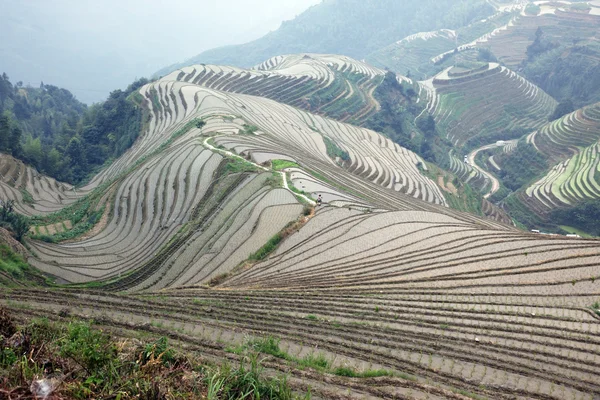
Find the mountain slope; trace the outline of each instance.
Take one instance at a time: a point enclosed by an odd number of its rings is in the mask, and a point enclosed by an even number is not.
[[[510,68],[516,68],[528,79],[539,86],[558,101],[571,100],[578,108],[600,101],[600,71],[597,67],[600,54],[598,27],[600,23],[600,6],[585,2],[539,2],[537,14],[529,14],[523,11],[507,29],[500,31],[480,46],[487,48],[503,63]]]
[[[600,103],[581,109],[550,123],[527,137],[527,141],[545,156],[552,167],[545,176],[527,188],[521,197],[532,209],[544,215],[557,207],[573,206],[582,201],[600,199],[600,169],[598,165],[600,158],[598,154],[600,135]]]
[[[163,76],[176,69],[194,64],[204,63],[250,67],[274,56],[291,53],[328,53],[343,54],[354,58],[361,59],[371,52],[413,33],[442,28],[456,28],[493,14],[493,7],[483,0],[465,0],[458,2],[447,0],[427,1],[407,0],[402,1],[388,0],[379,1],[343,0],[325,0],[320,4],[312,7],[291,21],[284,22],[280,28],[255,41],[245,44],[214,49],[202,53],[182,63],[173,65],[158,71],[156,75]]]
[[[241,93],[268,98],[315,113],[333,118],[343,122],[350,121],[360,125],[378,110],[379,106],[373,95],[374,89],[383,81],[384,71],[344,56],[313,54],[299,54],[274,57],[250,70],[216,65],[195,65],[176,70],[163,79],[188,82],[205,87],[235,93]]]
[[[270,99],[240,93],[255,79],[271,81],[288,92],[295,77],[284,79],[282,73],[289,68],[312,73],[316,70],[300,56],[272,60],[263,66],[279,73],[222,69],[208,77],[228,92],[198,84],[215,66],[192,67],[140,87],[138,99],[151,118],[133,146],[76,193],[78,199],[58,213],[34,220],[44,226],[75,214],[86,215],[77,226],[91,227],[63,242],[29,237],[30,263],[71,287],[0,290],[0,302],[23,316],[76,317],[93,320],[108,330],[169,336],[189,351],[205,351],[212,360],[244,363],[251,348],[259,352],[271,372],[281,371],[304,383],[295,389],[330,398],[342,392],[349,398],[521,398],[591,400],[600,395],[598,355],[600,246],[599,241],[522,232],[515,227],[445,207],[439,187],[427,175],[429,166],[416,155],[372,131],[316,115]],[[525,98],[536,90],[509,70],[500,71],[520,88]],[[335,75],[331,69],[324,67],[322,77]],[[315,206],[317,194],[323,197],[323,204]],[[445,191],[455,187],[448,180]]]

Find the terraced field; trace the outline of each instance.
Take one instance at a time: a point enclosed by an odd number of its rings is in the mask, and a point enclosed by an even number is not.
[[[290,179],[315,197],[323,191],[324,201],[367,208],[408,208],[411,201],[404,194],[434,204],[445,205],[445,198],[436,184],[418,169],[427,167],[420,157],[373,132],[307,113],[267,99],[221,92],[167,77],[140,89],[153,113],[150,128],[128,152],[94,179],[85,190],[104,191],[99,195],[108,206],[102,227],[74,242],[58,244],[32,241],[30,245],[34,255],[30,263],[46,273],[71,283],[103,281],[112,289],[155,289],[206,282],[231,270],[263,246],[267,241],[300,216],[303,207],[293,192],[275,180],[271,171],[263,172],[257,164],[270,159],[295,159],[302,167]],[[210,136],[216,146],[230,149],[256,163],[232,159],[208,148],[207,140]],[[348,157],[332,159],[327,146],[335,146]],[[350,195],[337,194],[349,188]],[[54,224],[37,229],[53,229]],[[426,202],[418,207],[430,208]]]
[[[517,68],[527,57],[527,47],[533,43],[538,27],[555,42],[568,45],[575,39],[580,42],[589,40],[593,42],[597,40],[597,28],[600,20],[600,16],[596,15],[570,11],[564,2],[546,2],[540,6],[542,12],[538,15],[527,15],[523,12],[512,24],[489,39],[483,46],[489,48],[499,61],[509,68]]]
[[[21,213],[28,216],[35,215],[42,215],[57,211],[77,200],[81,195],[70,185],[62,183],[41,174],[34,169],[26,165],[22,162],[6,154],[0,154],[0,198],[7,200],[14,200],[16,209]]]
[[[311,54],[300,54],[275,57],[264,62],[251,70],[244,70],[239,68],[208,65],[194,65],[174,72],[163,79],[182,81],[209,88],[234,93],[241,93],[268,98],[321,115],[325,115],[341,121],[350,121],[360,124],[380,108],[373,95],[374,90],[383,81],[384,71],[344,56]]]
[[[461,70],[449,68],[428,81],[422,83],[421,102],[426,102],[426,110],[435,117],[436,122],[455,146],[460,147],[483,136],[496,134],[500,131],[510,130],[518,128],[534,130],[543,126],[557,102],[540,89],[512,71],[497,64],[491,63],[481,68],[473,70]]]
[[[288,238],[270,259],[244,271],[214,289],[194,287],[141,294],[115,295],[100,291],[17,290],[0,293],[0,301],[22,317],[43,315],[58,319],[58,314],[91,318],[111,330],[169,336],[182,349],[201,352],[210,359],[240,362],[235,350],[253,338],[269,336],[279,338],[278,353],[266,359],[268,368],[288,374],[298,390],[309,391],[318,398],[333,398],[335,393],[344,393],[349,398],[466,399],[471,398],[595,399],[600,393],[596,377],[600,368],[597,338],[600,327],[598,316],[589,308],[600,295],[595,279],[600,261],[598,241],[534,235],[498,226],[473,224],[431,212],[394,212],[366,213],[344,208],[324,207],[298,233]],[[313,357],[326,359],[327,370],[295,369],[296,361]],[[376,374],[390,375],[382,378],[344,378],[335,374]]]
[[[513,25],[518,17],[518,10],[513,8],[499,11],[489,17],[456,30],[446,29],[430,32],[421,32],[411,35],[369,55],[366,59],[375,65],[381,66],[403,74],[410,72],[412,78],[421,80],[426,79],[435,74],[448,65],[446,62],[461,52],[472,50],[484,46],[489,39]]]
[[[539,213],[543,214],[557,207],[573,205],[584,200],[596,199],[600,197],[600,172],[598,155],[600,135],[600,103],[576,111],[548,124],[542,128],[528,136],[527,142],[532,144],[541,152],[546,155],[552,168],[545,176],[530,186],[521,197],[526,203]]]
[[[285,71],[305,58],[273,58],[252,72],[185,69],[139,89],[153,118],[132,148],[68,200],[88,194],[107,206],[102,220],[81,237],[58,244],[29,240],[29,262],[61,283],[77,284],[64,287],[0,289],[0,300],[21,320],[33,317],[92,319],[101,327],[125,338],[138,335],[167,336],[182,350],[201,352],[207,359],[241,364],[245,348],[267,337],[272,346],[262,350],[269,373],[286,373],[295,391],[319,399],[488,399],[593,400],[599,397],[600,334],[600,241],[520,232],[511,225],[449,209],[442,191],[427,175],[428,166],[420,157],[374,132],[320,116],[269,99],[222,89],[235,74],[243,82],[284,78],[260,78],[260,70]],[[519,84],[514,96],[525,104],[543,104],[544,95],[510,71],[494,66],[477,74],[439,76],[422,87],[422,98],[429,92],[429,109],[440,119],[440,110],[449,105],[450,89],[476,82],[482,86],[489,77]],[[346,64],[322,57],[330,71],[375,75],[379,72],[356,63]],[[569,119],[571,125],[584,126],[598,116],[594,106]],[[458,141],[469,139],[457,131],[460,122],[445,116]],[[530,138],[539,146],[542,132],[556,132],[542,128]],[[311,199],[322,194],[323,204],[314,208]],[[475,112],[464,109],[460,118],[475,118]],[[68,193],[71,188],[55,184],[55,191]],[[468,168],[458,154],[456,168]],[[201,74],[212,81],[192,82]],[[481,207],[496,212],[486,200]],[[531,120],[523,116],[515,125]]]

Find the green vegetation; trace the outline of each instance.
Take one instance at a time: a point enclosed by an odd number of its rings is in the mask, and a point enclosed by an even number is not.
[[[21,279],[26,275],[24,274],[32,269],[19,254],[13,252],[8,246],[4,244],[0,244],[0,270],[10,275],[14,278]]]
[[[341,149],[334,141],[327,137],[323,135],[323,139],[326,146],[326,150],[329,157],[333,159],[339,158],[343,161],[348,161],[350,158],[348,152]]]
[[[519,224],[519,223],[528,230],[537,227],[542,227],[547,225],[525,205],[522,203],[516,195],[512,195],[504,199],[504,204],[510,216]]]
[[[414,119],[421,111],[416,105],[415,89],[406,83],[400,84],[397,80],[394,72],[387,72],[383,81],[374,92],[374,96],[381,106],[381,109],[367,120],[365,124],[366,127],[381,133],[400,145],[412,151],[420,152],[420,149],[423,136],[413,137],[412,132],[416,130],[413,124]],[[432,129],[429,125],[430,121],[426,120],[427,128]],[[435,123],[434,121],[433,133],[435,134]]]
[[[508,140],[519,139],[531,132],[523,128],[513,128],[515,129],[491,130],[485,130],[479,134],[467,140],[461,151],[466,154],[479,147],[501,140],[507,141]],[[511,105],[504,105],[505,111],[509,111],[506,109],[513,109],[515,112],[509,112],[510,114],[515,115],[522,111]]]
[[[515,150],[509,154],[503,154],[495,158],[497,162],[503,169],[497,173],[503,184],[508,188],[515,191],[532,182],[538,176],[546,171],[548,167],[544,155],[537,151],[533,145],[520,141]]]
[[[259,127],[255,125],[250,125],[246,124],[242,127],[244,127],[244,130],[239,132],[241,133],[240,134],[252,135],[257,131],[259,130]]]
[[[237,158],[230,158],[227,163],[225,167],[224,173],[225,175],[245,172],[257,172],[258,168],[254,165],[249,162],[240,159],[236,157]]]
[[[300,168],[300,166],[295,162],[287,160],[282,160],[276,159],[271,161],[272,169],[276,171],[280,171],[287,168]]]
[[[600,101],[600,71],[597,67],[597,60],[600,53],[600,47],[594,37],[595,30],[582,24],[579,29],[568,29],[554,30],[547,28],[537,30],[535,42],[527,49],[527,59],[524,63],[523,72],[526,78],[539,86],[550,95],[559,101],[572,101],[575,109]]]
[[[72,229],[57,233],[53,235],[31,235],[32,239],[41,240],[50,243],[58,243],[67,240],[73,239],[81,236],[93,228],[100,219],[104,213],[106,205],[104,207],[96,211],[91,211],[81,208],[80,212],[85,211],[85,214],[71,220],[73,224],[73,228]]]
[[[0,227],[7,229],[14,237],[17,241],[23,241],[23,239],[29,230],[30,226],[30,220],[26,217],[15,212],[14,208],[15,200],[0,200]]]
[[[34,203],[34,199],[32,195],[26,189],[22,188],[21,187],[20,192],[23,198],[23,202],[26,204],[31,205]]]
[[[393,372],[386,370],[369,370],[362,372],[358,372],[352,368],[346,367],[337,367],[333,372],[335,375],[347,377],[358,378],[367,378],[384,377],[388,377],[397,376]],[[416,381],[416,377],[411,377],[411,381]]]
[[[553,121],[558,119],[574,111],[575,111],[573,103],[570,99],[567,99],[563,101],[559,103],[558,103],[554,111],[551,116],[549,116],[548,120]]]
[[[583,238],[593,238],[596,237],[580,229],[571,226],[565,225],[557,225],[560,229],[568,234],[575,234],[580,236]]]
[[[41,172],[62,181],[73,183],[80,183],[89,177],[96,170],[125,152],[133,143],[142,129],[146,119],[142,114],[141,95],[136,95],[138,89],[149,81],[145,79],[140,79],[129,86],[125,91],[117,90],[113,91],[105,102],[88,107],[79,101],[68,91],[55,86],[42,84],[39,88],[25,87],[20,82],[13,86],[4,73],[0,78],[0,152],[9,153],[31,165]]]
[[[103,183],[97,187],[89,194],[57,212],[45,216],[35,217],[31,218],[31,224],[36,225],[46,225],[56,223],[60,223],[66,220],[70,220],[73,226],[71,230],[51,236],[39,235],[34,235],[33,238],[50,242],[58,242],[75,238],[88,231],[98,222],[105,210],[104,205],[98,210],[98,205],[108,189],[115,183],[121,180],[141,165],[153,157],[159,154],[176,140],[194,127],[203,126],[205,122],[201,119],[193,119],[173,134],[155,150],[138,159],[135,163],[112,179]],[[240,172],[246,170],[257,170],[252,164],[239,160],[232,159],[227,166],[229,173]]]
[[[254,253],[250,255],[248,259],[252,261],[259,261],[264,259],[271,253],[272,253],[283,239],[283,236],[280,232],[271,238],[266,244]]]
[[[358,378],[368,378],[388,376],[388,377],[399,376],[405,379],[416,381],[415,377],[405,374],[397,374],[391,371],[385,370],[370,370],[358,372],[352,368],[346,367],[341,367],[333,368],[330,360],[322,353],[310,353],[301,358],[295,357],[281,350],[279,345],[281,340],[272,336],[257,338],[252,338],[246,341],[245,343],[234,348],[229,348],[228,351],[237,354],[242,354],[248,351],[271,355],[275,357],[296,363],[299,367],[306,368],[310,368],[323,373],[329,373],[340,376]]]
[[[554,210],[550,215],[549,221],[557,225],[566,225],[588,233],[589,234],[595,236],[600,236],[600,199],[586,201],[578,204],[571,208]]]
[[[265,399],[277,399],[284,400],[299,399],[293,393],[285,377],[268,378],[264,376],[263,369],[257,354],[251,354],[243,357],[241,362],[239,368],[235,369],[229,365],[225,364],[219,368],[211,368],[205,369],[205,382],[207,386],[207,399],[250,399],[254,400]],[[311,399],[308,393],[303,399]]]
[[[28,395],[31,382],[49,376],[60,377],[60,385],[49,377],[45,381],[51,387],[52,395],[62,398],[107,398],[182,399],[197,398],[220,399],[273,399],[290,400],[295,398],[285,377],[266,377],[257,354],[251,353],[242,357],[238,368],[229,364],[213,365],[200,361],[195,354],[188,353],[185,357],[176,353],[165,337],[137,345],[133,342],[119,340],[108,333],[94,327],[91,323],[74,320],[61,322],[51,322],[46,319],[37,319],[22,327],[16,327],[7,311],[0,307],[0,346],[0,386],[15,396]],[[23,340],[15,341],[6,340],[16,332],[20,333]]]

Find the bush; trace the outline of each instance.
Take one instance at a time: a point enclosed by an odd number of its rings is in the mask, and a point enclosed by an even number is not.
[[[326,149],[328,156],[334,159],[338,157],[342,160],[347,162],[350,158],[349,153],[341,149],[337,144],[327,137],[323,136],[324,141],[326,146]]]
[[[17,240],[22,242],[23,238],[28,232],[30,228],[30,220],[26,217],[15,212],[14,209],[15,200],[10,200],[6,201],[0,200],[0,226],[9,229]]]
[[[79,322],[72,322],[67,329],[67,337],[62,340],[60,344],[60,355],[74,360],[87,370],[91,374],[98,372],[104,368],[116,355],[116,349],[111,340],[110,336],[99,330],[92,329],[89,323]]]
[[[23,278],[26,272],[30,270],[29,266],[23,258],[18,254],[12,251],[8,246],[4,244],[0,244],[0,270],[5,272],[9,274],[13,277],[18,279]]]

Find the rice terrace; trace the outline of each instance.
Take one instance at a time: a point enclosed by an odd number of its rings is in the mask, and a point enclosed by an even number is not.
[[[471,16],[441,27],[432,21],[355,54],[340,47],[339,55],[316,48],[286,53],[276,31],[243,47],[207,52],[205,58],[172,67],[111,94],[107,102],[93,105],[76,122],[73,111],[53,112],[56,141],[36,135],[36,120],[18,107],[49,116],[39,105],[67,103],[34,101],[55,89],[12,87],[2,101],[0,131],[0,399],[67,398],[148,399],[485,399],[600,400],[600,77],[600,1],[464,1],[462,6],[443,0],[438,8]],[[316,22],[329,6],[377,7],[345,0],[327,0],[307,10]],[[214,59],[265,51],[274,48],[262,61],[210,62]],[[565,73],[575,58],[582,66],[577,72]],[[285,22],[279,30],[293,29],[296,20]]]

